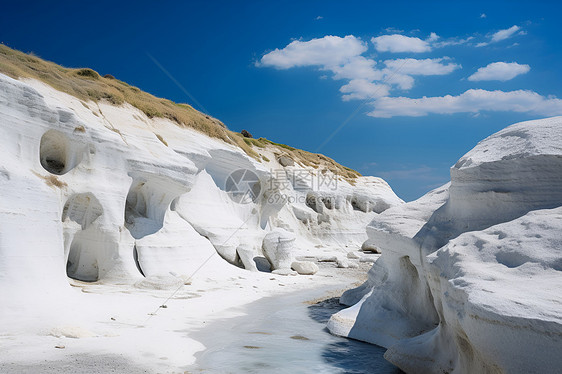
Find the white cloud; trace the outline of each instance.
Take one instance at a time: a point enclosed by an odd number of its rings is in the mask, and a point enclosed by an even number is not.
[[[360,55],[367,50],[366,43],[351,35],[345,36],[344,38],[329,35],[322,38],[309,40],[305,42],[301,41],[294,41],[282,49],[277,49],[264,55],[257,64],[259,66],[265,66],[274,67],[280,69],[288,69],[293,67],[314,66],[335,66],[344,64],[353,58]]]
[[[350,81],[339,90],[344,94],[342,100],[363,99],[388,94],[389,86],[372,83],[384,79],[384,72],[375,68],[376,62],[361,55],[367,50],[366,43],[353,36],[347,36],[343,38],[335,36],[325,36],[325,37],[308,41],[294,41],[282,49],[277,49],[263,56],[256,66],[269,66],[281,69],[288,69],[293,67],[316,66],[319,70],[333,72],[332,78],[337,80],[341,79]]]
[[[385,32],[391,34],[399,34],[404,32],[405,31],[397,28],[391,27],[386,27],[388,28],[384,29]]]
[[[490,91],[479,89],[470,89],[457,96],[448,95],[440,97],[424,97],[417,99],[413,99],[405,97],[381,97],[373,102],[375,109],[369,115],[375,117],[389,118],[395,116],[408,116],[417,117],[432,114],[477,113],[481,111],[502,111],[525,112],[548,116],[562,115],[562,100],[554,97],[545,97],[535,92],[526,90],[519,90],[506,92],[498,90]]]
[[[389,94],[390,85],[406,90],[412,88],[415,80],[409,75],[387,68],[377,69],[375,61],[367,58],[362,55],[367,49],[364,42],[353,36],[342,38],[334,36],[326,36],[326,37],[305,42],[301,41],[294,41],[284,48],[275,50],[264,55],[256,65],[262,67],[266,66],[281,69],[288,69],[294,67],[314,66],[323,71],[333,72],[332,79],[350,81],[339,90],[344,94],[342,100],[363,99]],[[377,94],[373,95],[376,89]]]
[[[507,29],[500,30],[490,36],[490,38],[489,42],[483,42],[476,44],[476,47],[481,47],[507,39],[513,36],[521,29],[519,26],[515,25]],[[526,31],[520,31],[519,34],[525,35]]]
[[[383,76],[383,80],[385,83],[397,86],[403,90],[408,90],[412,88],[414,84],[414,80],[411,76],[403,74],[391,69],[386,68],[382,70]]]
[[[515,34],[516,32],[520,30],[520,26],[515,25],[505,30],[501,30],[497,32],[492,35],[491,42],[498,42],[509,38]]]
[[[343,101],[348,101],[354,99],[361,99],[361,100],[377,98],[389,95],[389,86],[382,84],[377,84],[361,79],[355,79],[340,88],[340,92],[345,93],[342,97]]]
[[[318,16],[314,19],[316,20],[320,20],[323,19],[323,16]]]
[[[341,37],[331,35],[308,41],[297,40],[290,43],[285,48],[277,49],[264,55],[255,65],[286,69],[297,67],[315,67],[322,73],[325,80],[327,75],[336,80],[345,80],[340,90],[343,100],[371,100],[374,110],[368,115],[376,117],[411,116],[424,116],[430,114],[470,113],[475,116],[484,111],[501,111],[524,112],[546,115],[562,115],[562,100],[555,97],[545,97],[535,92],[522,90],[506,92],[471,89],[456,96],[424,97],[416,99],[405,97],[389,97],[391,90],[398,88],[404,90],[412,88],[415,82],[413,76],[422,75],[446,75],[462,67],[447,57],[419,59],[412,58],[388,59],[378,67],[376,61],[364,55],[368,48],[367,43],[352,35]],[[442,40],[432,32],[426,40],[400,35],[385,35],[371,39],[376,49],[393,52],[406,51],[417,53],[438,46],[467,43],[471,38],[462,39],[454,38]],[[490,80],[507,80],[530,71],[530,66],[515,63],[495,62],[481,68],[467,79],[471,81]],[[512,28],[488,36],[490,41],[505,40],[521,30]]]
[[[484,13],[483,12],[480,16],[480,18],[485,18],[488,16]]]
[[[517,76],[526,73],[530,70],[530,66],[525,64],[519,64],[515,62],[510,63],[500,62],[495,62],[487,65],[487,66],[479,68],[476,73],[472,74],[468,79],[470,81],[485,81],[493,80],[506,81],[512,79]]]
[[[431,32],[429,37],[427,38],[429,39],[425,39],[429,42],[433,42],[436,41],[440,38],[435,32]]]
[[[441,63],[448,58],[422,59],[405,58],[407,59],[401,59],[387,60],[384,62],[387,67],[402,74],[411,75],[423,75],[427,76],[432,75],[446,75],[461,67],[458,63],[450,63],[445,64]]]
[[[376,50],[379,52],[411,52],[416,53],[427,52],[431,50],[431,48],[428,42],[415,37],[409,37],[398,34],[394,34],[390,35],[384,35],[372,38],[371,41],[374,45]]]
[[[432,46],[436,48],[440,48],[442,47],[458,45],[465,44],[475,38],[471,36],[464,39],[458,38],[451,38],[438,42],[433,43]]]
[[[348,60],[348,62],[342,65],[332,66],[327,66],[323,69],[334,72],[334,79],[365,79],[371,81],[383,79],[381,71],[375,69],[376,61],[368,59],[362,56],[357,56]]]

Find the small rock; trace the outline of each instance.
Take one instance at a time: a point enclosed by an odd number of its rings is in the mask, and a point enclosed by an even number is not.
[[[338,259],[337,262],[337,267],[340,268],[349,268],[349,262],[345,259]]]
[[[359,266],[357,263],[353,262],[349,262],[349,268],[358,268]]]
[[[364,262],[373,263],[380,257],[378,256],[370,256],[366,255],[368,256],[362,256],[359,260],[360,262]]]
[[[337,262],[338,260],[336,256],[320,256],[322,257],[318,257],[318,262]]]
[[[319,269],[317,265],[313,262],[309,261],[296,261],[291,264],[291,268],[301,275],[312,275],[316,273]]]
[[[294,335],[296,336],[291,336],[291,339],[298,340],[309,340],[309,339],[303,336],[299,335]]]
[[[289,157],[285,155],[281,155],[278,159],[278,161],[283,167],[290,166],[294,166],[294,160],[293,160]]]
[[[348,252],[347,254],[347,258],[350,259],[359,259],[360,257],[357,253],[353,252]]]
[[[65,346],[63,345],[56,345],[55,348],[60,349],[65,349]]]
[[[372,243],[368,240],[362,244],[361,250],[365,252],[381,253],[379,249]]]

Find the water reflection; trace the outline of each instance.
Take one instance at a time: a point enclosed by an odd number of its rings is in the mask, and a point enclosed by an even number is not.
[[[322,357],[330,366],[343,369],[342,373],[349,374],[377,373],[394,374],[404,373],[383,358],[385,348],[362,342],[349,339],[341,339],[337,341],[329,343],[323,348]],[[327,323],[331,315],[347,307],[338,303],[340,298],[334,297],[309,306],[308,311],[309,317],[315,321],[324,325]]]
[[[240,317],[216,321],[195,334],[194,338],[204,344],[208,348],[197,355],[197,364],[189,371],[211,373],[301,373],[305,374],[310,373],[347,373],[352,374],[367,373],[396,374],[402,372],[383,359],[384,349],[373,345],[333,336],[326,330],[325,325],[332,314],[343,308],[335,297],[312,305],[305,303],[312,295],[308,292],[263,299],[249,305],[244,310],[249,314]]]

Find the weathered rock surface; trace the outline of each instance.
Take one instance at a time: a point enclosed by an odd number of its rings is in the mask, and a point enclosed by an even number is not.
[[[382,255],[370,271],[368,281],[358,288],[345,293],[339,301],[352,306],[332,316],[328,328],[335,334],[371,342],[388,348],[386,358],[407,372],[416,373],[536,373],[557,371],[562,365],[562,357],[559,353],[562,348],[562,236],[562,117],[546,119],[515,124],[482,141],[451,169],[451,183],[433,191],[416,201],[389,209],[374,219],[367,228],[369,240],[381,248]]]

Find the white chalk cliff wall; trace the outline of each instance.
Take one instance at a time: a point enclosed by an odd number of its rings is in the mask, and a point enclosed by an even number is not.
[[[237,147],[180,126],[166,119],[150,118],[130,105],[114,106],[104,102],[84,102],[35,80],[15,80],[0,73],[0,312],[26,310],[30,299],[51,303],[70,289],[68,278],[103,284],[132,284],[146,277],[189,277],[215,251],[228,263],[256,271],[255,258],[263,256],[262,242],[267,233],[277,229],[294,236],[295,255],[317,254],[330,247],[360,246],[367,237],[363,229],[373,217],[388,208],[403,203],[383,180],[370,177],[355,178],[354,185],[336,175],[337,187],[323,185],[316,180],[322,170],[311,170],[292,160],[279,162],[279,156],[267,147],[258,151],[265,161],[257,162]],[[257,175],[261,192],[255,200],[245,204],[236,203],[225,189],[228,175],[238,169],[247,170]],[[311,172],[312,178],[301,177]]]
[[[451,183],[433,191],[416,201],[389,209],[374,218],[367,228],[369,240],[380,247],[383,254],[370,271],[368,281],[359,288],[345,292],[340,302],[352,306],[332,316],[328,326],[331,332],[387,347],[385,358],[409,373],[536,373],[559,372],[562,365],[562,216],[562,116],[512,125],[482,141],[451,168]]]

